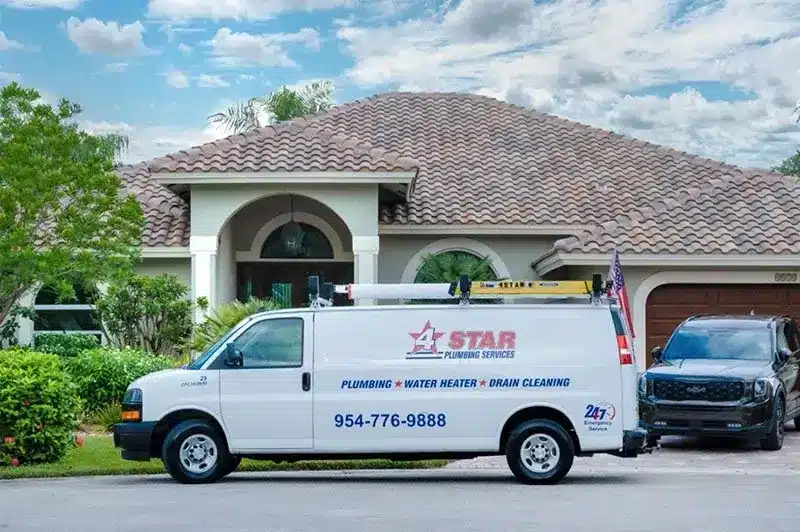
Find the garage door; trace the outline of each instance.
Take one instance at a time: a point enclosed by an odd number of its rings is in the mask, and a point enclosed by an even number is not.
[[[796,319],[800,316],[800,285],[774,285],[764,284],[750,285],[728,284],[716,285],[694,284],[671,284],[660,286],[651,292],[646,302],[646,351],[648,368],[651,363],[650,350],[657,345],[663,346],[677,325],[693,314],[715,313],[748,314],[753,311],[757,314],[786,314]]]

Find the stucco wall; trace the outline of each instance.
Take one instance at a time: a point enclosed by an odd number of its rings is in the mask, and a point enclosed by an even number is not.
[[[290,212],[290,204],[288,196],[272,196],[257,201],[246,206],[232,218],[229,225],[232,229],[234,251],[244,251],[249,250],[259,229],[271,220],[282,214]],[[335,231],[342,243],[344,251],[352,251],[352,240],[347,226],[339,216],[326,206],[312,199],[302,196],[295,196],[292,207],[292,211],[311,214],[324,219]]]
[[[136,267],[136,272],[143,275],[153,276],[166,273],[176,275],[181,282],[185,283],[187,287],[191,287],[191,262],[189,258],[144,258]]]

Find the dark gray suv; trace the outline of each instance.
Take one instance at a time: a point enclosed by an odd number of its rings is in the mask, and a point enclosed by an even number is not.
[[[655,347],[652,351],[654,363],[639,379],[640,426],[648,431],[648,445],[655,445],[662,435],[743,437],[757,439],[764,450],[782,449],[785,421],[793,419],[796,428],[800,430],[800,343],[796,321],[786,316],[721,315],[693,316],[678,326],[664,347]]]

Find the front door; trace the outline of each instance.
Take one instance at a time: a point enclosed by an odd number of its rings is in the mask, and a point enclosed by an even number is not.
[[[225,354],[221,355],[214,367],[220,371],[220,404],[222,419],[229,433],[231,450],[238,453],[293,449],[310,449],[313,445],[312,394],[310,380],[313,364],[313,315],[304,313],[293,315],[270,316],[256,321],[231,341],[243,356],[243,365],[232,368],[224,364]]]

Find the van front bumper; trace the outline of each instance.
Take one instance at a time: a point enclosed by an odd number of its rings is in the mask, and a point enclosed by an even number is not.
[[[152,457],[151,448],[152,436],[157,422],[143,422],[127,423],[123,422],[115,425],[112,428],[114,446],[121,449],[121,457],[126,460],[137,461],[149,461]]]

